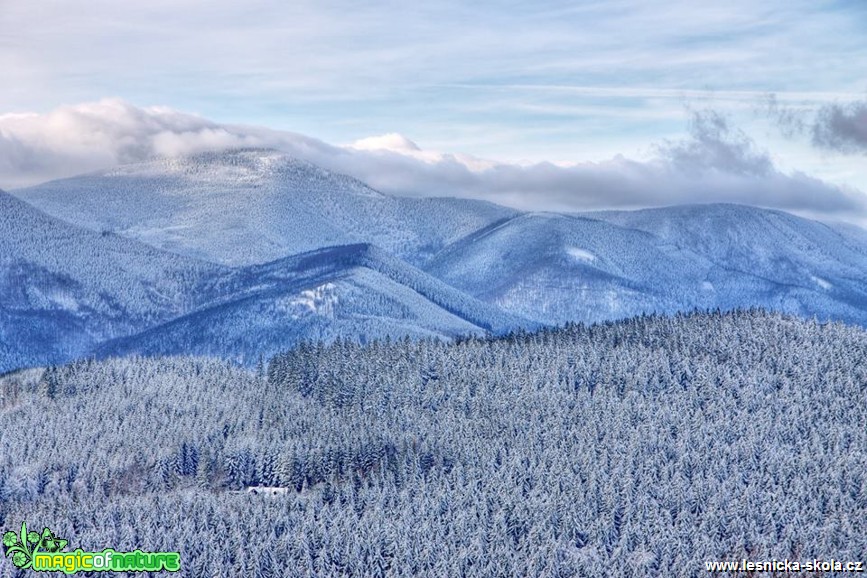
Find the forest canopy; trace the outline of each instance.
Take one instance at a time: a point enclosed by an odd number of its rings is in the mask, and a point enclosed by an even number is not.
[[[754,310],[640,318],[589,326],[579,325],[495,338],[300,345],[252,371],[203,358],[125,358],[83,362],[5,376],[0,382],[0,526],[11,530],[22,523],[48,527],[84,549],[180,551],[182,572],[191,576],[702,576],[706,560],[861,559],[867,550],[867,338],[864,329],[835,323],[820,323]],[[256,485],[287,489],[273,496],[246,492]],[[10,564],[1,564],[0,576],[15,576]]]

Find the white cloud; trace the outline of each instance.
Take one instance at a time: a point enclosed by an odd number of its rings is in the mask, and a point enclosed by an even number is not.
[[[395,133],[388,133],[388,134],[360,139],[348,146],[360,150],[384,150],[412,155],[421,152],[421,150],[418,145],[402,135]]]
[[[0,111],[48,110],[59,105],[118,95],[133,102],[160,102],[217,119],[292,128],[339,144],[395,130],[424,144],[410,156],[422,162],[464,165],[475,170],[492,167],[473,158],[430,151],[466,150],[489,159],[603,160],[618,152],[635,156],[657,138],[679,133],[684,101],[732,111],[748,107],[767,90],[776,90],[781,103],[796,106],[851,100],[864,89],[861,77],[851,71],[863,69],[867,52],[863,41],[864,3],[802,0],[733,0],[708,6],[685,0],[559,0],[536,2],[431,0],[423,3],[251,0],[247,2],[178,0],[3,0],[0,4],[0,69],[3,73]],[[175,130],[149,137],[154,150],[185,150],[188,141],[221,143],[260,132],[198,125],[178,138]],[[28,174],[67,174],[62,159],[49,156]],[[846,180],[867,189],[865,173],[852,159],[842,170],[857,173]],[[95,167],[107,163],[97,143],[80,153]],[[17,144],[4,141],[4,156],[20,154]],[[810,169],[835,179],[839,171],[826,171],[814,161]]]
[[[387,193],[419,196],[436,195],[480,198],[525,209],[567,211],[614,207],[642,207],[684,203],[737,202],[859,221],[865,216],[865,196],[859,191],[841,188],[799,172],[785,173],[777,168],[768,154],[758,149],[747,135],[731,127],[725,117],[712,112],[694,113],[688,138],[659,144],[654,159],[639,162],[618,156],[604,162],[582,162],[564,166],[546,162],[530,164],[503,163],[443,152],[427,151],[401,135],[391,134],[369,138],[341,147],[298,134],[255,127],[218,124],[203,118],[161,107],[139,108],[119,100],[107,100],[62,108],[43,114],[0,115],[0,186],[10,188],[160,156],[243,147],[265,147],[278,149],[335,171],[350,174]]]
[[[439,164],[449,162],[454,162],[476,172],[494,168],[498,163],[469,155],[456,153],[447,154],[433,151],[423,150],[414,142],[402,135],[395,133],[389,133],[384,135],[369,137],[355,141],[346,148],[377,153],[394,153],[430,164]]]
[[[93,103],[62,107],[45,114],[7,114],[0,117],[0,184],[9,188],[90,171],[162,155],[170,156],[214,149],[262,145],[255,137],[231,131],[201,118],[162,107],[138,108],[117,99],[108,99]]]

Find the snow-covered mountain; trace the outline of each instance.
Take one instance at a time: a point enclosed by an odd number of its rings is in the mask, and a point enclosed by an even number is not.
[[[733,205],[685,206],[627,212],[605,212],[597,216],[609,222],[651,233],[666,247],[677,251],[686,250],[712,263],[707,273],[707,281],[715,295],[714,300],[720,307],[729,308],[744,305],[758,305],[804,316],[829,317],[867,325],[867,237],[857,235],[852,231],[841,230],[816,221],[800,218],[784,212]]]
[[[160,323],[187,312],[194,297],[194,287],[206,277],[221,273],[221,267],[157,250],[147,245],[109,233],[101,234],[73,226],[48,216],[0,190],[0,372],[36,362],[63,361],[85,353],[95,344],[103,340],[139,331],[142,327]]]
[[[410,199],[383,195],[358,181],[270,151],[246,150],[151,161],[17,191],[18,199],[0,193],[0,371],[26,365],[63,361],[90,354],[208,354],[251,363],[303,340],[368,339],[498,333],[572,321],[593,322],[655,312],[758,307],[867,325],[867,233],[860,229],[843,230],[781,212],[736,205],[701,205],[628,212],[601,212],[581,214],[524,213],[482,202],[453,199]]]
[[[367,245],[334,247],[255,266],[231,268],[177,255],[109,232],[99,233],[60,221],[7,194],[0,191],[0,373],[20,367],[64,362],[83,356],[133,352],[171,354],[196,352],[252,363],[302,340],[332,340],[338,336],[361,339],[433,336],[447,338],[460,335],[504,332],[511,328],[538,325],[470,297],[380,249]]]
[[[399,336],[449,338],[466,335],[497,334],[519,327],[530,329],[539,325],[475,299],[371,245],[363,244],[328,248],[298,255],[264,265],[243,268],[213,280],[202,292],[216,296],[212,302],[190,314],[136,335],[106,343],[97,350],[100,355],[142,354],[150,355],[183,353],[224,357],[248,364],[285,350],[300,341],[330,341],[342,337],[366,341]]]
[[[110,231],[151,244],[159,248],[223,264],[244,265],[264,263],[302,252],[330,246],[370,242],[417,265],[442,247],[495,220],[514,214],[513,210],[480,201],[449,199],[416,199],[387,196],[350,177],[333,173],[304,161],[270,150],[247,149],[218,153],[204,153],[178,158],[158,159],[18,190],[12,193],[53,216],[96,231]]]
[[[468,293],[511,312],[549,323],[561,323],[572,320],[593,321],[623,317],[656,310],[676,309],[680,305],[695,303],[701,296],[699,281],[695,280],[696,289],[686,296],[680,290],[684,275],[694,277],[700,264],[693,255],[663,252],[657,247],[656,239],[650,234],[609,224],[603,221],[552,213],[531,213],[512,217],[485,228],[447,247],[432,259],[426,269],[432,274]]]
[[[703,308],[763,307],[809,317],[830,318],[867,325],[867,245],[852,234],[845,235],[821,223],[780,212],[735,205],[699,205],[636,211],[588,213],[583,215],[525,214],[494,224],[444,249],[430,261],[426,270],[467,293],[515,313],[555,324],[570,320],[592,321],[616,318],[644,312],[669,312]]]

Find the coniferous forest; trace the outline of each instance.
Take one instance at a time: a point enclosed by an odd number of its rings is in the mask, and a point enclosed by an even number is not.
[[[450,342],[440,340],[306,343],[249,369],[202,357],[119,358],[23,371],[0,378],[0,526],[44,525],[83,549],[180,551],[183,576],[507,577],[702,576],[708,560],[866,559],[867,549],[867,333],[861,328],[752,310],[658,316]],[[18,576],[11,564],[1,564],[1,576]]]

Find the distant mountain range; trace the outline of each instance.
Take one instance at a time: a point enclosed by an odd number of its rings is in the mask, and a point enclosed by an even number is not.
[[[453,286],[505,310],[547,323],[561,323],[572,320],[597,321],[643,313],[756,306],[810,317],[831,318],[864,325],[867,320],[867,242],[853,234],[842,234],[824,224],[780,212],[735,205],[716,204],[633,211],[591,213],[582,215],[523,214],[486,227],[443,250],[428,263],[426,270]]]
[[[159,250],[144,244],[109,233],[97,233],[50,217],[25,203],[0,191],[0,371],[22,366],[70,359],[86,354],[98,343],[118,335],[134,333],[146,327],[166,322],[194,308],[197,297],[196,287],[205,279],[224,272],[222,267]]]
[[[151,161],[0,194],[0,371],[94,355],[193,353],[218,356],[250,364],[305,339],[411,337],[498,333],[572,321],[593,322],[644,313],[752,306],[867,325],[867,233],[858,228],[837,228],[777,211],[731,205],[709,205],[581,214],[525,213],[483,202],[448,198],[415,199],[384,195],[356,180],[268,150],[241,150]]]

